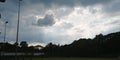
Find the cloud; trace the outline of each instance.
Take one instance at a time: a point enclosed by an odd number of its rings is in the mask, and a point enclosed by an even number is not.
[[[120,1],[119,0],[115,0],[115,1],[110,2],[112,3],[106,4],[107,5],[103,7],[104,9],[102,10],[108,13],[115,14],[116,13],[120,13],[120,9],[119,4],[120,6]]]
[[[105,3],[112,1],[110,0],[49,0],[51,1],[47,0],[35,0],[37,1],[30,0],[29,3],[35,4],[36,3],[40,3],[47,7],[54,6],[52,5],[59,6],[70,6],[68,7],[78,6],[82,5],[85,6],[97,4],[101,3],[99,4],[107,4]]]
[[[67,28],[67,30],[72,28],[73,27],[74,27],[72,23],[67,22],[63,22],[59,23],[60,24],[56,23],[57,24],[59,24],[54,27],[57,28],[59,30],[66,30]],[[56,29],[55,28],[55,30],[56,30]]]
[[[45,17],[38,20],[37,22],[38,26],[42,26],[43,27],[47,26],[51,26],[55,24],[55,21],[53,16],[51,15],[46,15]]]
[[[80,38],[92,38],[97,34],[101,33],[106,34],[113,32],[120,31],[119,25],[120,25],[120,13],[119,5],[120,1],[118,0],[24,0],[22,1],[21,1],[20,27],[19,37],[19,41],[21,41],[23,40],[28,42],[29,43],[33,44],[37,42],[38,43],[43,43],[48,44],[46,43],[52,42],[56,44],[68,44],[75,40],[76,40]],[[10,42],[11,41],[13,41],[14,42],[16,38],[16,31],[17,19],[18,5],[18,1],[20,0],[6,0],[6,2],[1,4],[0,5],[0,12],[2,16],[2,20],[0,20],[0,31],[3,33],[0,35],[1,41],[2,41],[4,29],[4,20],[8,20],[9,24],[8,22],[7,29],[6,40]],[[110,15],[112,16],[109,16]],[[38,26],[35,26],[36,25]]]
[[[63,23],[62,26],[63,28],[68,29],[73,27],[72,23]]]

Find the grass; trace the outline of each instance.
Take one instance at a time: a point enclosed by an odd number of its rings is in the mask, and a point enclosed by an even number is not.
[[[24,58],[24,59],[25,60],[120,60],[120,58],[71,58],[73,57],[69,58],[65,57],[67,58],[63,57],[55,57],[45,58],[33,57],[35,58],[30,59],[32,58]],[[19,59],[19,60],[23,60],[23,59]]]

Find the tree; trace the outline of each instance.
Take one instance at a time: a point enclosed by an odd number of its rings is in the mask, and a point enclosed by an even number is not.
[[[58,46],[54,44],[50,43],[44,48],[41,50],[46,54],[44,55],[51,56],[60,56],[75,57],[79,57],[77,56],[82,57],[103,57],[101,56],[106,57],[118,57],[120,54],[120,32],[115,32],[117,33],[113,33],[106,35],[101,35],[103,34],[96,35],[96,37],[92,39],[82,39],[76,40],[72,43],[67,45]]]
[[[21,41],[20,46],[23,47],[28,47],[28,45],[26,41]]]

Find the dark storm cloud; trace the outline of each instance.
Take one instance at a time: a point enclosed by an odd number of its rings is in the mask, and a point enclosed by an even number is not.
[[[81,5],[85,6],[97,4],[102,3],[106,3],[112,1],[110,0],[30,0],[30,2],[31,4],[40,3],[45,5],[46,6],[58,5],[59,6],[72,6]],[[27,1],[28,0],[26,0],[26,1]]]
[[[112,1],[110,0],[78,0],[82,2],[80,3],[85,6],[89,5],[100,4],[107,4],[105,3]]]
[[[43,19],[39,19],[37,23],[38,23],[38,26],[51,26],[55,24],[55,21],[52,15],[46,15]]]
[[[44,11],[44,12],[49,9],[46,8],[50,8],[52,7],[50,6],[57,6],[57,8],[60,8],[62,6],[69,6],[70,7],[84,5],[82,6],[86,6],[102,3],[106,3],[112,1],[110,0],[22,0],[21,3],[21,11],[25,11],[28,12],[25,10],[29,10],[27,9],[31,10],[31,13],[33,13],[33,12],[37,14],[38,13],[40,13]],[[12,16],[16,14],[16,18],[17,17],[18,1],[20,0],[7,0],[4,4],[0,4],[1,5],[0,8],[0,12],[5,19],[5,20],[9,20],[13,17],[15,16]],[[44,6],[45,8],[37,7],[37,8],[33,8],[33,6],[31,5],[36,5],[36,4],[40,4]],[[111,9],[110,9],[108,10],[113,10]],[[32,6],[31,8],[30,6],[31,6]],[[34,11],[32,10],[34,9]],[[28,14],[27,12],[26,14]]]
[[[3,22],[8,21],[8,27],[6,28],[11,28],[16,27],[17,14],[18,8],[18,1],[16,0],[6,0],[6,2],[2,4],[0,4],[0,14],[2,15],[1,19]]]
[[[116,0],[110,3],[105,6],[104,7],[104,11],[109,13],[113,13],[111,14],[116,13],[120,13],[120,0]]]

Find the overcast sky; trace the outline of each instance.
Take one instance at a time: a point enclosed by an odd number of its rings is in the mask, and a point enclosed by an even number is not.
[[[57,44],[69,44],[75,40],[77,40],[81,38],[94,38],[95,36],[96,35],[101,33],[105,35],[113,32],[117,32],[120,31],[120,0],[23,0],[22,2],[21,0],[20,15],[20,23],[19,38],[19,42],[22,41],[26,41],[31,44],[46,44],[50,42]],[[7,21],[8,21],[7,28],[6,37],[6,41],[14,43],[16,39],[16,33],[17,21],[18,3],[19,0],[6,0],[6,2],[4,3],[0,3],[0,12],[2,16],[0,20],[0,32],[1,32],[0,36],[0,40],[1,42],[3,41],[4,27],[4,22]]]

